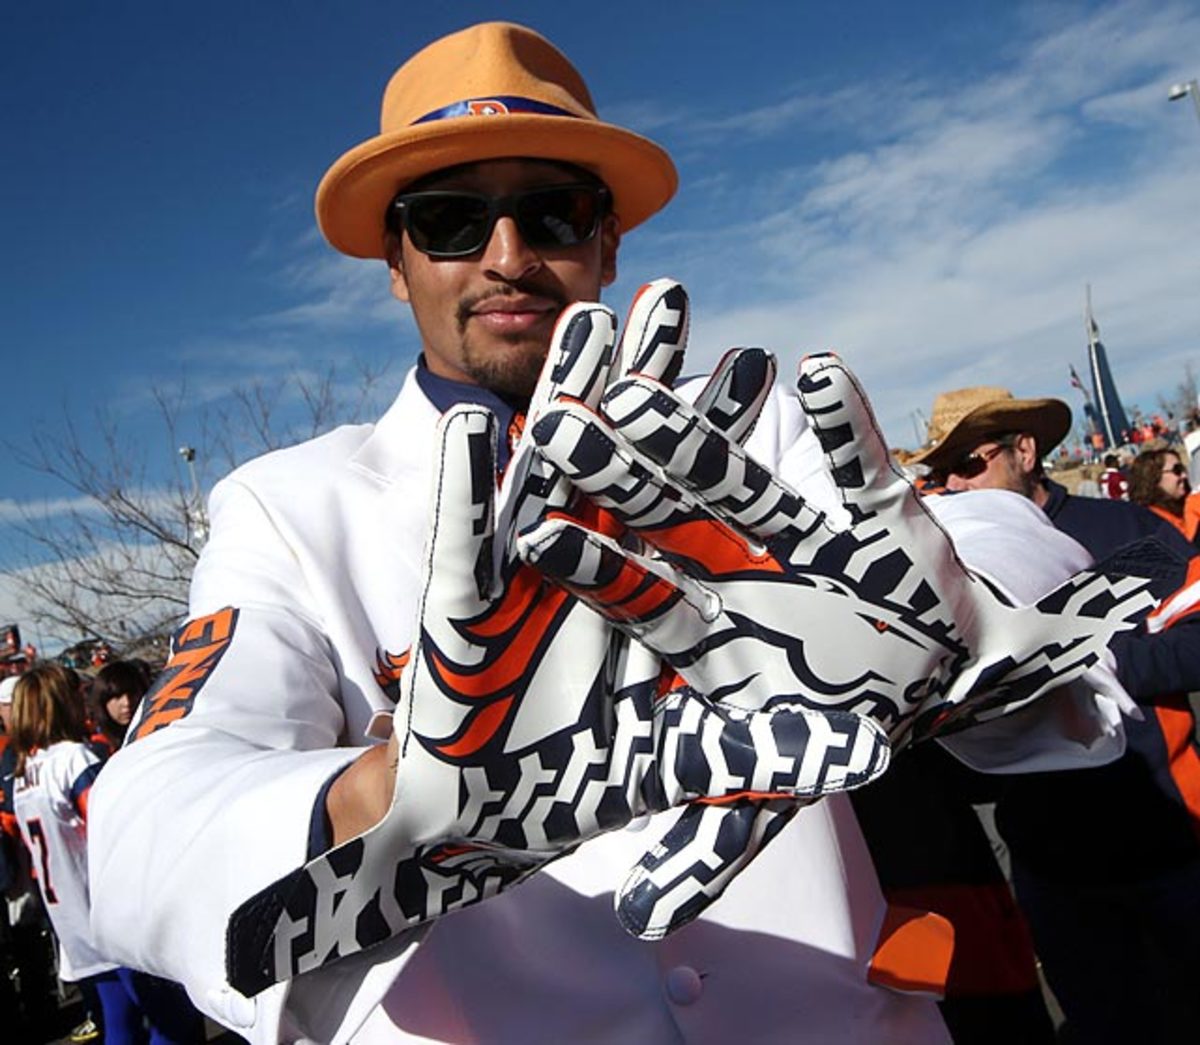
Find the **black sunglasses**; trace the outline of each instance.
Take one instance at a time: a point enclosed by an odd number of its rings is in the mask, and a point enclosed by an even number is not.
[[[1171,474],[1175,476],[1183,476],[1187,474],[1187,468],[1181,463],[1177,463],[1169,468],[1163,468],[1162,475]]]
[[[511,216],[526,243],[533,248],[564,248],[579,245],[594,237],[609,206],[610,195],[605,187],[588,184],[566,184],[534,188],[500,197],[459,190],[433,190],[399,194],[390,203],[386,217],[387,227],[397,235],[403,230],[417,249],[431,258],[457,258],[474,254],[485,247],[500,216]]]

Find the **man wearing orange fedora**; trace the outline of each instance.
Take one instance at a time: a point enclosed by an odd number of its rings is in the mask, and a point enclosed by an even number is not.
[[[664,207],[677,187],[673,163],[657,144],[599,119],[581,76],[550,42],[522,26],[488,22],[435,41],[403,65],[385,89],[381,133],[339,158],[317,189],[317,222],[335,249],[387,262],[394,296],[412,307],[424,350],[392,406],[376,425],[348,427],[246,464],[213,489],[210,539],[192,581],[191,618],[176,634],[170,663],[93,795],[95,931],[106,951],[183,982],[204,1011],[252,1041],[688,1041],[943,1042],[947,1031],[931,999],[949,956],[944,923],[888,911],[850,810],[838,794],[790,819],[801,803],[868,782],[886,768],[892,729],[907,734],[919,706],[930,734],[953,711],[941,692],[997,659],[1022,664],[992,633],[987,657],[958,637],[930,592],[948,585],[964,618],[1030,620],[967,579],[943,536],[889,472],[858,494],[854,440],[824,446],[804,424],[796,397],[770,391],[773,363],[755,351],[734,354],[696,395],[696,417],[716,441],[705,463],[750,469],[743,448],[805,492],[776,517],[789,535],[821,505],[842,513],[840,494],[885,500],[896,534],[875,519],[853,569],[889,552],[873,586],[832,565],[840,605],[869,640],[853,656],[851,696],[821,708],[789,697],[801,669],[821,683],[840,661],[838,631],[819,611],[808,618],[815,667],[747,619],[817,587],[709,513],[689,569],[714,552],[755,576],[714,596],[681,563],[647,553],[656,538],[681,549],[695,531],[669,505],[709,504],[711,493],[679,494],[618,435],[601,432],[598,411],[628,372],[654,384],[668,423],[653,434],[676,440],[685,407],[671,389],[687,334],[687,296],[669,280],[642,289],[618,344],[611,312],[592,303],[614,278],[620,237]],[[865,426],[869,412],[839,364],[814,362],[807,395]],[[1073,628],[1083,653],[1038,679],[1079,678],[1096,659],[1098,622],[1065,612],[1043,625],[1056,640]],[[578,567],[619,572],[578,599],[561,574],[573,539]],[[619,506],[581,500],[578,467],[634,497]],[[922,663],[897,679],[862,668],[883,647]],[[1077,562],[1058,548],[1028,573],[1070,584]],[[1120,732],[1098,710],[1081,757],[1088,761]],[[849,542],[823,523],[796,539],[829,542],[823,559],[847,558]],[[652,499],[668,513],[657,532],[630,517]],[[1028,664],[1055,656],[1025,627]],[[572,438],[570,409],[587,410],[597,426]],[[914,937],[933,946],[934,961],[909,962]],[[896,533],[911,524],[923,547],[905,552]],[[887,699],[917,693],[901,715]],[[890,959],[869,968],[881,936]],[[757,679],[786,680],[764,697]],[[709,643],[709,624],[730,634]]]
[[[1193,1003],[1200,927],[1200,807],[1193,768],[1198,756],[1193,708],[1183,694],[1200,689],[1200,619],[1188,610],[1155,613],[1143,628],[1117,636],[1111,646],[1124,687],[1143,706],[1144,718],[1127,723],[1127,753],[1111,764],[1078,772],[1017,775],[1007,780],[997,806],[997,824],[1010,848],[1017,896],[1030,922],[1043,970],[1065,1014],[1073,1039],[1090,1042],[1181,1041],[1193,1036],[1199,1012]],[[1033,500],[1056,527],[1082,544],[1095,560],[1140,553],[1155,558],[1160,574],[1157,593],[1170,608],[1174,591],[1187,588],[1194,549],[1171,527],[1140,506],[1120,500],[1075,496],[1043,473],[1042,462],[1070,431],[1070,409],[1058,399],[1017,399],[1003,388],[974,387],[944,393],[935,398],[929,428],[929,445],[912,459],[929,467],[936,482],[951,491],[1005,490]],[[1104,987],[1105,970],[1122,969],[1120,990]]]
[[[209,1015],[253,1041],[719,1041],[743,1032],[747,1006],[765,1008],[759,1036],[871,1042],[944,1040],[944,1027],[928,997],[886,992],[868,983],[865,967],[884,906],[847,807],[816,807],[787,831],[724,895],[719,919],[704,917],[663,942],[642,942],[620,927],[608,897],[671,822],[645,815],[683,799],[645,747],[650,721],[625,715],[660,678],[660,663],[587,612],[518,582],[451,630],[429,610],[454,601],[440,575],[483,566],[487,519],[507,511],[476,478],[498,465],[523,497],[540,476],[521,448],[521,412],[534,390],[561,313],[614,280],[619,238],[663,208],[677,188],[676,168],[659,145],[599,119],[584,81],[564,56],[534,31],[492,22],[437,40],[400,67],[385,90],[380,133],[342,156],[319,184],[316,219],[332,246],[352,256],[387,260],[394,296],[412,306],[424,352],[393,406],[375,426],[348,428],[246,465],[212,491],[212,535],[192,584],[192,618],[175,637],[173,658],[94,805],[96,893],[115,900],[97,907],[97,937],[141,967],[170,969]],[[555,345],[554,388],[594,401],[605,380],[575,370],[604,371],[612,351],[609,319],[596,308],[574,306]],[[448,801],[459,820],[478,805],[498,826],[488,847],[439,839],[417,851],[403,839],[391,855],[393,889],[362,895],[396,789],[408,837],[424,838]],[[658,283],[641,296],[631,324],[641,367],[669,378],[686,334],[686,299],[676,284]],[[870,721],[843,715],[867,761],[850,777],[833,765],[812,791],[847,786],[887,765]],[[478,500],[475,529],[440,540],[456,520],[428,511],[452,487]],[[273,903],[304,862],[328,852],[335,861]],[[792,877],[808,883],[795,905],[761,901]],[[450,678],[461,699],[436,704],[437,723],[421,717]],[[496,466],[479,466],[477,449],[498,431]],[[291,930],[303,894],[322,905],[302,917],[313,931]],[[106,888],[107,876],[129,873],[145,888]],[[535,796],[570,786],[581,793],[569,801]],[[577,837],[628,822],[573,851]],[[607,688],[624,695],[612,708],[594,699]],[[501,686],[476,684],[517,664]],[[618,769],[634,787],[604,787]],[[513,790],[497,805],[496,782]],[[762,432],[787,433],[778,418]]]

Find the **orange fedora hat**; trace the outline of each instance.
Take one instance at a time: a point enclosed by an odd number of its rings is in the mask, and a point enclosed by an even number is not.
[[[675,193],[679,177],[669,156],[660,146],[626,129],[600,121],[583,78],[563,54],[539,33],[512,23],[492,22],[477,25],[434,41],[401,66],[389,81],[383,96],[380,134],[345,153],[327,171],[316,192],[316,215],[323,234],[338,251],[358,257],[383,257],[384,216],[387,205],[401,188],[434,171],[466,163],[514,156],[567,162],[591,171],[610,188],[623,231],[635,227],[661,209]]]

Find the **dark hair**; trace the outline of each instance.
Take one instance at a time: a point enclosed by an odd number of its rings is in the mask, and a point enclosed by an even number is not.
[[[1160,486],[1164,461],[1168,455],[1181,459],[1177,451],[1169,449],[1151,449],[1140,452],[1130,467],[1129,481],[1130,485],[1129,496],[1131,501],[1149,507],[1157,506],[1176,515],[1182,515],[1180,500],[1169,499]]]
[[[152,673],[148,664],[139,660],[123,660],[111,662],[98,672],[92,685],[91,700],[94,720],[102,733],[117,747],[123,742],[127,727],[119,724],[107,712],[107,702],[126,693],[131,697],[134,713],[152,682]]]
[[[1119,458],[1114,454],[1110,454],[1105,455],[1103,462],[1105,468],[1119,468]]]

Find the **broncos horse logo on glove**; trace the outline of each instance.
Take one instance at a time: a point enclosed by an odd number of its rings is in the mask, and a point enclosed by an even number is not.
[[[894,744],[1011,711],[1095,668],[1115,631],[1125,629],[1149,603],[1143,580],[1083,572],[1031,608],[1006,606],[990,583],[963,568],[949,539],[891,463],[862,391],[836,357],[810,357],[801,367],[799,395],[848,510],[850,527],[840,529],[664,385],[638,376],[617,383],[603,398],[601,415],[570,401],[543,413],[531,430],[546,460],[644,541],[635,550],[558,513],[524,532],[517,542],[522,556],[664,658],[690,685],[733,706],[762,709],[786,702],[869,715],[887,727]],[[655,852],[648,854],[619,897],[618,915],[635,934],[652,939],[683,925],[716,896],[797,808],[773,804],[716,813],[689,808]],[[746,847],[737,860],[712,860],[706,847],[723,832],[733,832]]]

